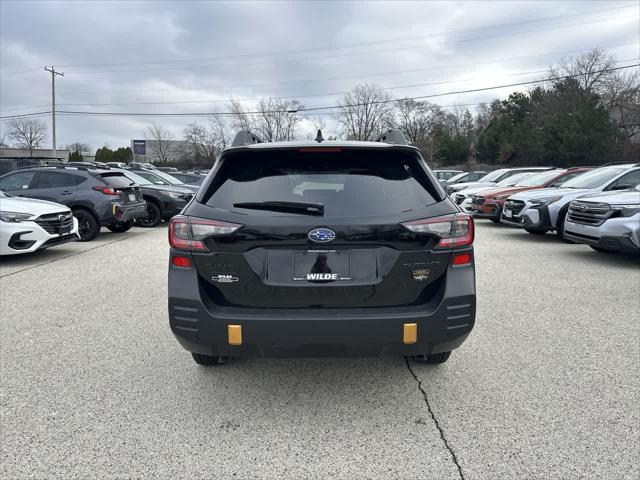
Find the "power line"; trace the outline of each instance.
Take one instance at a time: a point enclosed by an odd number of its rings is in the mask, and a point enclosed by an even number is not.
[[[237,114],[234,112],[200,112],[160,113],[138,112],[134,113],[130,112],[100,112],[78,111],[69,111],[61,110],[56,113],[71,115],[110,116],[153,116],[157,117],[168,116],[208,116],[212,117],[219,116],[232,116]],[[405,97],[399,100],[417,100],[452,95],[494,90],[510,87],[529,85],[540,83],[549,82],[548,78],[530,81],[507,84],[464,90],[409,97]],[[304,108],[293,110],[289,113],[295,113],[316,112],[326,110],[332,110],[342,108],[348,108],[369,105],[384,104],[396,102],[399,99],[392,99],[363,103]],[[599,70],[591,72],[593,74],[617,71],[640,66],[640,63],[636,64]],[[268,113],[283,113],[279,110],[277,111],[248,111],[243,113],[249,115],[254,115]],[[582,74],[573,74],[554,78],[555,81],[578,77],[582,76]],[[9,117],[0,117],[0,119],[5,119]],[[20,115],[23,116],[30,116],[30,114]]]
[[[225,99],[179,101],[145,102],[117,102],[95,103],[59,103],[58,106],[120,106],[143,105],[168,105],[191,104],[212,104],[229,103],[230,99]],[[468,79],[453,80],[415,84],[403,85],[387,87],[380,87],[386,90],[395,90],[428,86],[461,83],[480,80],[477,78],[466,78]],[[349,91],[334,92],[281,96],[269,96],[268,99],[281,100],[307,98],[324,97],[347,94]],[[531,75],[548,72],[548,69],[542,70],[505,74],[506,77]],[[3,112],[25,108],[43,108],[47,105],[33,105],[29,106],[3,108]],[[233,99],[242,102],[254,102],[260,100],[260,98],[251,98],[237,99]],[[634,61],[635,59],[616,60],[615,63],[620,63]]]
[[[378,76],[445,70],[460,68],[466,68],[472,66],[484,65],[557,55],[561,55],[581,52],[585,53],[594,49],[608,49],[634,45],[639,45],[636,43],[628,43],[614,45],[593,47],[589,49],[580,49],[551,52],[544,54],[540,54],[491,60],[487,61],[458,64],[407,70],[343,76],[319,78],[303,80],[256,84],[234,85],[234,88],[259,87],[321,82]],[[216,89],[226,89],[230,86],[219,86],[200,87],[184,89],[130,90],[101,90],[103,91],[68,92],[62,91],[57,93],[63,95],[115,94],[172,92],[187,91],[196,91]],[[16,97],[12,97],[12,100],[16,100],[44,96],[49,94],[41,94],[37,95],[32,95]],[[210,103],[217,103],[217,100]],[[6,111],[10,109],[3,109]]]
[[[529,81],[498,85],[487,87],[425,95],[362,103],[304,108],[290,111],[290,113],[300,113],[356,107],[360,106],[392,103],[401,100],[420,100],[429,98],[494,90],[510,87],[522,86],[548,82],[549,78]],[[234,112],[191,112],[169,113],[129,112],[106,112],[72,111],[61,110],[56,112],[65,115],[113,116],[154,116],[158,117],[167,116],[207,116],[211,117],[222,116],[232,116],[237,114]],[[594,71],[591,74],[610,72],[639,67],[640,63],[635,64]],[[281,109],[272,111],[248,111],[243,113],[247,115],[254,115],[268,113],[282,113]],[[0,118],[3,119],[33,116],[52,112],[40,112],[36,114],[26,114],[9,116]],[[555,81],[584,76],[581,74],[574,74],[557,77],[553,79]]]
[[[252,53],[210,57],[195,57],[187,59],[171,60],[158,60],[146,62],[133,61],[129,62],[83,64],[64,64],[59,66],[62,68],[93,67],[139,65],[162,65],[202,61],[211,61],[240,58],[261,58],[267,56],[275,56],[324,51],[329,50],[333,51],[341,49],[354,48],[366,46],[407,41],[462,33],[466,33],[501,28],[507,26],[513,26],[578,17],[604,12],[612,12],[636,7],[635,3],[619,7],[596,9],[573,14],[539,18],[515,22],[508,22],[490,25],[473,29],[457,30],[452,30],[434,33],[427,36],[423,35],[417,35],[402,37],[398,37],[375,41],[332,45],[324,47],[279,51]]]

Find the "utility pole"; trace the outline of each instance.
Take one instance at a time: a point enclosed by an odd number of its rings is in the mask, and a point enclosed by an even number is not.
[[[51,68],[45,67],[43,69],[51,73],[52,81],[52,144],[53,156],[54,160],[57,156],[56,145],[56,118],[55,95],[55,79],[56,75],[64,76],[64,73],[56,71],[52,65]]]

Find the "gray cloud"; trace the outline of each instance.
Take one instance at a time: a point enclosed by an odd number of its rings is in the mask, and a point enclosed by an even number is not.
[[[346,91],[363,82],[377,82],[397,97],[439,93],[542,78],[542,71],[565,55],[556,52],[582,51],[601,45],[621,60],[638,59],[638,4],[633,2],[545,2],[251,2],[31,2],[5,1],[0,4],[0,103],[3,115],[50,110],[50,77],[41,69],[45,64],[58,66],[66,75],[57,81],[59,110],[150,112],[204,112],[224,109],[227,98],[254,99],[267,96],[299,96],[302,103],[309,107],[334,104],[338,95],[323,94]],[[127,145],[130,139],[144,136],[146,127],[154,121],[172,130],[177,137],[191,118],[58,116],[58,144],[85,141],[94,147]],[[513,88],[439,97],[431,101],[444,105],[480,102],[506,96]],[[410,88],[394,87],[430,83]],[[557,16],[554,20],[534,21]]]

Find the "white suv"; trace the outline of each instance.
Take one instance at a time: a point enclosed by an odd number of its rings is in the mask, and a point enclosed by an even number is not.
[[[557,188],[550,188],[527,191],[515,194],[509,197],[505,203],[501,217],[501,222],[510,225],[523,228],[529,233],[538,234],[543,234],[549,231],[555,231],[559,237],[563,238],[564,223],[570,202],[581,196],[593,193],[631,189],[640,182],[640,164],[618,165],[604,166],[584,173],[568,181]]]
[[[42,200],[10,196],[0,191],[0,255],[12,255],[32,252],[78,239],[78,221],[73,216],[70,209],[64,205]]]
[[[636,185],[635,189],[617,192],[595,194],[584,196],[571,202],[564,226],[564,237],[574,242],[586,244],[598,251],[640,254],[640,185]]]

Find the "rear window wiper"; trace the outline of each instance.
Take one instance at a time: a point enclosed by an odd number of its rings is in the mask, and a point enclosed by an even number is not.
[[[263,202],[248,202],[234,203],[233,206],[239,208],[273,211],[323,216],[324,212],[324,205],[320,203],[301,202],[279,201],[267,201]]]

